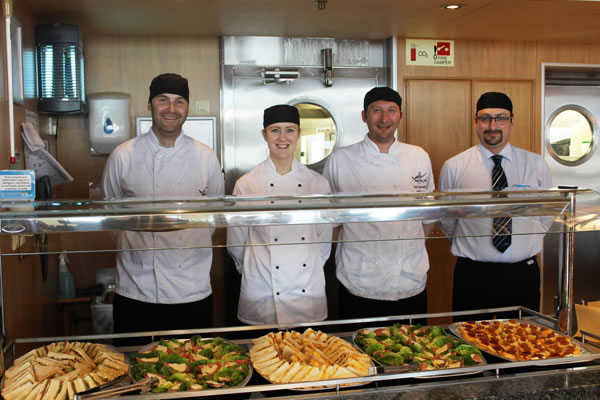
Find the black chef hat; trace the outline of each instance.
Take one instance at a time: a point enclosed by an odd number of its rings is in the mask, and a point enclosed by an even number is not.
[[[381,100],[386,101],[395,102],[401,110],[402,99],[398,92],[388,87],[376,87],[367,92],[364,98],[364,111],[366,111],[369,105],[374,102]]]
[[[490,108],[499,108],[509,110],[512,115],[513,110],[513,106],[511,101],[509,97],[505,94],[500,92],[486,92],[478,99],[476,107],[476,113],[483,109]]]
[[[157,76],[151,81],[150,89],[149,102],[151,102],[154,97],[164,93],[169,93],[179,95],[184,98],[189,102],[189,88],[187,79],[177,74],[171,73],[165,73]]]
[[[263,127],[265,128],[272,124],[280,122],[285,122],[294,123],[300,126],[300,118],[298,110],[296,107],[288,105],[274,105],[264,110],[263,119]]]

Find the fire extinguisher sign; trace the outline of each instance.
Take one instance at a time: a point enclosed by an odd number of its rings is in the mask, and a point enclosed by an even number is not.
[[[433,66],[454,67],[454,40],[432,40],[406,39],[406,65],[425,66]]]

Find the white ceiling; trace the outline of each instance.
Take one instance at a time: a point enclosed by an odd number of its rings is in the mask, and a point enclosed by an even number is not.
[[[395,36],[418,38],[527,40],[536,41],[573,41],[600,42],[600,2],[567,0],[458,0],[466,6],[456,11],[441,10],[440,6],[450,0],[327,0],[325,10],[319,10],[315,0],[15,0],[28,2],[38,22],[76,23],[83,34],[164,35],[218,36],[223,35],[326,37],[357,39],[379,39]]]

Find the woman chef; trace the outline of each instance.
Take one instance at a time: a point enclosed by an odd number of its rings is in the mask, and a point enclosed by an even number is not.
[[[242,275],[238,314],[238,320],[248,324],[277,324],[296,323],[323,320],[327,318],[327,306],[323,265],[330,254],[332,225],[316,224],[312,225],[295,225],[228,228],[228,250],[235,262],[237,269]],[[288,195],[326,194],[331,192],[329,184],[325,178],[309,169],[294,158],[294,153],[300,134],[298,109],[288,105],[276,105],[264,110],[262,135],[269,148],[269,157],[239,179],[233,191],[233,195],[266,195],[271,196]],[[276,244],[268,246],[259,245],[268,243]],[[284,243],[297,243],[288,245]]]

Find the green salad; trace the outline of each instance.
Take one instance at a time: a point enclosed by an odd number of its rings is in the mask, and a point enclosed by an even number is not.
[[[199,336],[194,336],[190,339],[183,340],[173,339],[162,339],[145,350],[131,355],[131,373],[134,380],[138,381],[146,377],[155,377],[159,382],[151,389],[154,393],[208,389],[238,386],[250,373],[250,365],[248,356],[244,349],[221,338],[204,339]]]
[[[392,327],[373,329],[362,329],[357,332],[354,339],[355,343],[372,358],[385,365],[397,366],[404,365],[413,365],[420,370],[428,370],[452,368],[457,368],[465,366],[472,366],[485,363],[481,353],[477,348],[447,334],[443,328],[437,326],[429,327],[422,327],[418,325],[404,325],[396,324]]]

